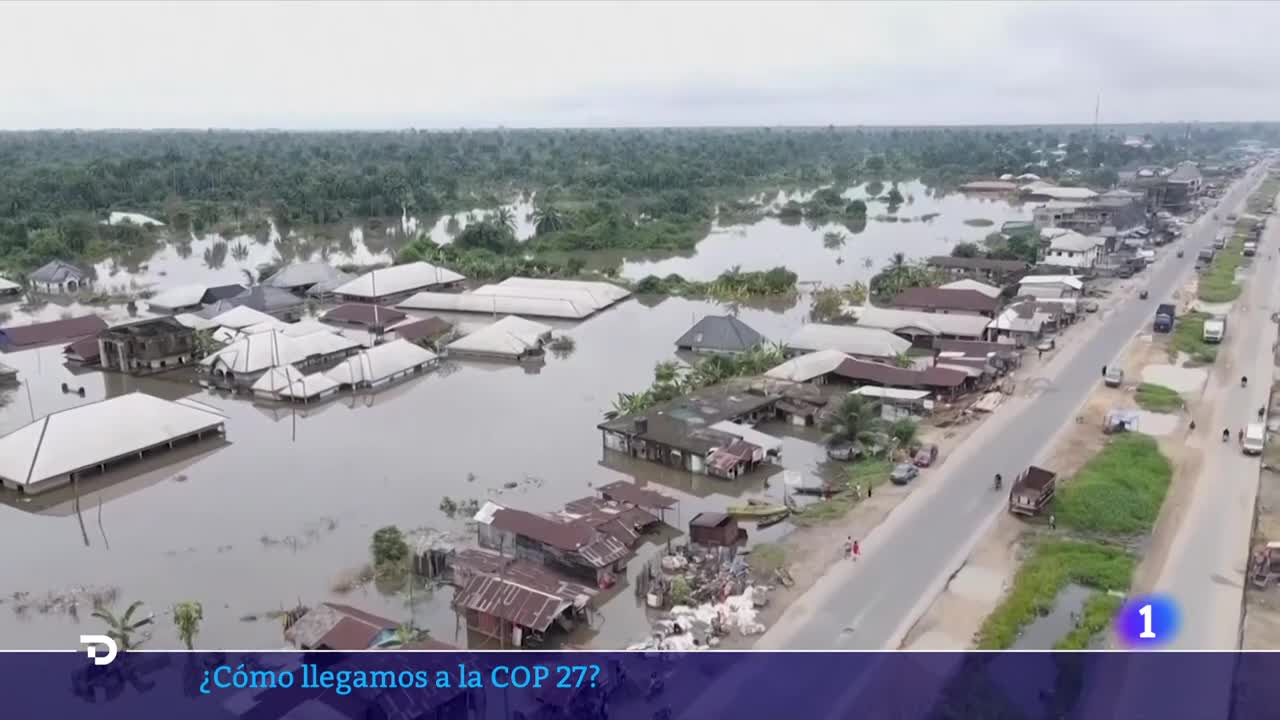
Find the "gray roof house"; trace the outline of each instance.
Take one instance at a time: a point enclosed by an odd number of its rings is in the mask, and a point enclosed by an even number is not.
[[[220,306],[233,307],[245,306],[263,313],[288,321],[298,320],[304,301],[295,295],[287,291],[272,287],[257,285],[219,303]]]
[[[286,265],[261,283],[266,286],[293,292],[303,292],[320,283],[334,283],[333,288],[350,280],[354,277],[324,262],[298,262]]]
[[[736,317],[708,315],[700,320],[675,342],[677,349],[702,353],[720,353],[733,354],[747,351],[756,346],[766,342],[766,338]]]
[[[27,278],[32,286],[39,290],[47,292],[78,292],[82,287],[92,284],[92,279],[88,271],[70,263],[60,260],[52,260],[31,273]]]

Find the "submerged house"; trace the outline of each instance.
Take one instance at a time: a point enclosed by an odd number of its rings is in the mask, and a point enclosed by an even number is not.
[[[454,560],[454,582],[458,588],[451,602],[455,611],[464,620],[468,630],[497,642],[500,648],[520,648],[539,644],[554,631],[567,632],[584,619],[590,608],[596,589],[570,580],[535,562],[483,550],[467,549],[458,553]]]
[[[433,346],[438,342],[448,337],[454,328],[452,324],[438,317],[433,316],[427,318],[412,320],[393,326],[390,330],[396,337],[421,346]]]
[[[206,319],[216,327],[240,330],[265,323],[277,324],[281,322],[272,316],[243,305],[239,306],[231,305],[225,300],[212,304],[194,315],[199,318]]]
[[[516,316],[507,316],[495,323],[454,341],[447,346],[449,353],[483,358],[517,360],[542,356],[544,344],[551,339],[552,327]]]
[[[259,377],[250,388],[252,392],[257,398],[283,401],[308,403],[318,401],[335,394],[339,391],[339,385],[321,373],[305,374],[292,365],[282,365],[271,368]]]
[[[598,588],[608,588],[616,582],[617,575],[625,572],[625,561],[632,553],[625,544],[613,537],[599,531],[586,522],[553,518],[524,511],[505,508],[492,502],[487,502],[475,516],[479,545],[483,548],[539,564],[566,574],[592,581]]]
[[[15,352],[55,344],[66,343],[86,337],[95,336],[107,327],[107,323],[98,315],[87,315],[79,317],[41,323],[37,323],[0,328],[0,352]]]
[[[359,343],[336,334],[324,332],[311,333],[300,337],[292,337],[278,330],[241,335],[225,347],[201,360],[201,369],[218,385],[224,387],[249,387],[271,368],[283,365],[292,365],[299,369],[327,366],[358,352],[362,348]]]
[[[643,412],[619,417],[599,424],[604,448],[697,474],[709,474],[725,477],[736,477],[752,468],[763,459],[763,449],[744,441],[737,435],[714,429],[713,425],[724,420],[747,426],[774,417],[781,395],[755,393],[731,384],[702,389],[686,396],[654,406]],[[715,455],[715,466],[710,463]]]
[[[513,314],[522,316],[582,319],[613,305],[630,296],[630,291],[609,283],[518,277],[510,277],[498,283],[481,286],[467,293],[435,292],[418,293],[402,302],[399,307],[419,310],[485,313],[493,315]]]
[[[394,644],[398,622],[347,605],[335,603],[323,603],[305,613],[285,631],[285,638],[300,650],[351,651],[366,650]]]
[[[221,302],[232,307],[246,307],[276,319],[292,322],[300,319],[304,308],[304,300],[289,292],[272,287],[257,285]]]
[[[324,374],[339,389],[361,389],[378,387],[412,375],[428,371],[438,364],[438,356],[434,353],[400,338],[359,352],[346,358]]]
[[[662,493],[642,487],[630,482],[620,480],[595,488],[603,499],[629,504],[648,511],[657,516],[661,520],[665,521],[664,512],[678,506],[678,500]]]
[[[102,368],[135,374],[154,372],[194,363],[197,350],[195,331],[171,317],[166,316],[137,321],[111,327],[101,332],[97,338],[99,349],[98,353]]]
[[[265,286],[299,294],[305,293],[317,285],[336,281],[340,284],[350,281],[353,277],[324,262],[296,262],[288,264],[261,282]]]
[[[100,346],[96,336],[88,336],[66,345],[63,350],[64,362],[70,365],[81,367],[96,366],[100,361]]]
[[[394,309],[372,304],[350,303],[333,308],[320,317],[323,322],[343,326],[365,328],[374,333],[379,335],[386,331],[389,327],[406,319],[407,315]]]
[[[93,281],[90,272],[70,263],[60,260],[52,260],[28,275],[28,281],[33,290],[49,293],[76,293],[83,289],[91,287]]]
[[[233,297],[245,291],[243,286],[236,284],[219,286],[191,285],[174,287],[161,291],[147,300],[148,308],[154,312],[177,313],[197,310],[206,305]]]
[[[24,494],[37,494],[103,473],[124,463],[157,455],[181,445],[224,436],[225,417],[210,406],[187,399],[171,401],[138,392],[134,392],[52,413],[0,438],[0,482],[6,488]]]
[[[459,287],[465,277],[451,270],[425,262],[414,262],[369,272],[334,288],[332,294],[342,301],[363,303],[388,304],[405,298],[414,293],[431,289],[447,289]]]
[[[19,295],[23,292],[23,287],[17,283],[0,276],[0,298],[11,298]]]
[[[677,350],[699,353],[737,355],[767,342],[763,336],[738,318],[728,315],[721,316],[707,315],[700,320],[676,341]]]

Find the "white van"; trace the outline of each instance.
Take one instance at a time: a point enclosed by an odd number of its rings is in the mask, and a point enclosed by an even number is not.
[[[1247,426],[1244,437],[1243,444],[1243,452],[1247,455],[1259,455],[1263,452],[1265,441],[1266,430],[1264,425],[1260,423],[1254,423]]]

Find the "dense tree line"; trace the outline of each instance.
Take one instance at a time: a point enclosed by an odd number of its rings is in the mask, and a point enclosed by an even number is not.
[[[578,213],[575,224],[544,217],[540,229],[560,239],[546,242],[561,249],[623,245],[661,247],[683,246],[710,217],[716,202],[747,189],[920,176],[937,183],[1021,170],[1066,144],[1060,164],[1098,173],[1089,179],[1105,180],[1112,169],[1140,162],[1163,163],[1215,153],[1242,138],[1277,138],[1277,125],[1238,125],[1105,128],[1097,136],[1091,128],[935,128],[498,130],[437,132],[244,132],[222,131],[85,132],[0,132],[0,260],[27,266],[56,254],[86,255],[145,240],[97,224],[109,210],[129,210],[153,215],[181,231],[213,228],[223,222],[261,222],[264,214],[283,224],[316,224],[408,213],[425,216],[467,208],[496,206],[516,192],[538,192],[536,203]],[[1122,139],[1134,135],[1150,138],[1151,148],[1127,146]],[[639,221],[670,223],[665,229],[636,232]]]

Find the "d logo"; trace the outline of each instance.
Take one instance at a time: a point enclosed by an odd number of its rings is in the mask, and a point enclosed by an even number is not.
[[[79,635],[79,642],[86,647],[86,656],[92,660],[95,665],[108,665],[116,658],[119,648],[113,639],[105,635]],[[104,647],[106,651],[104,655],[98,656],[97,651],[99,646]]]

